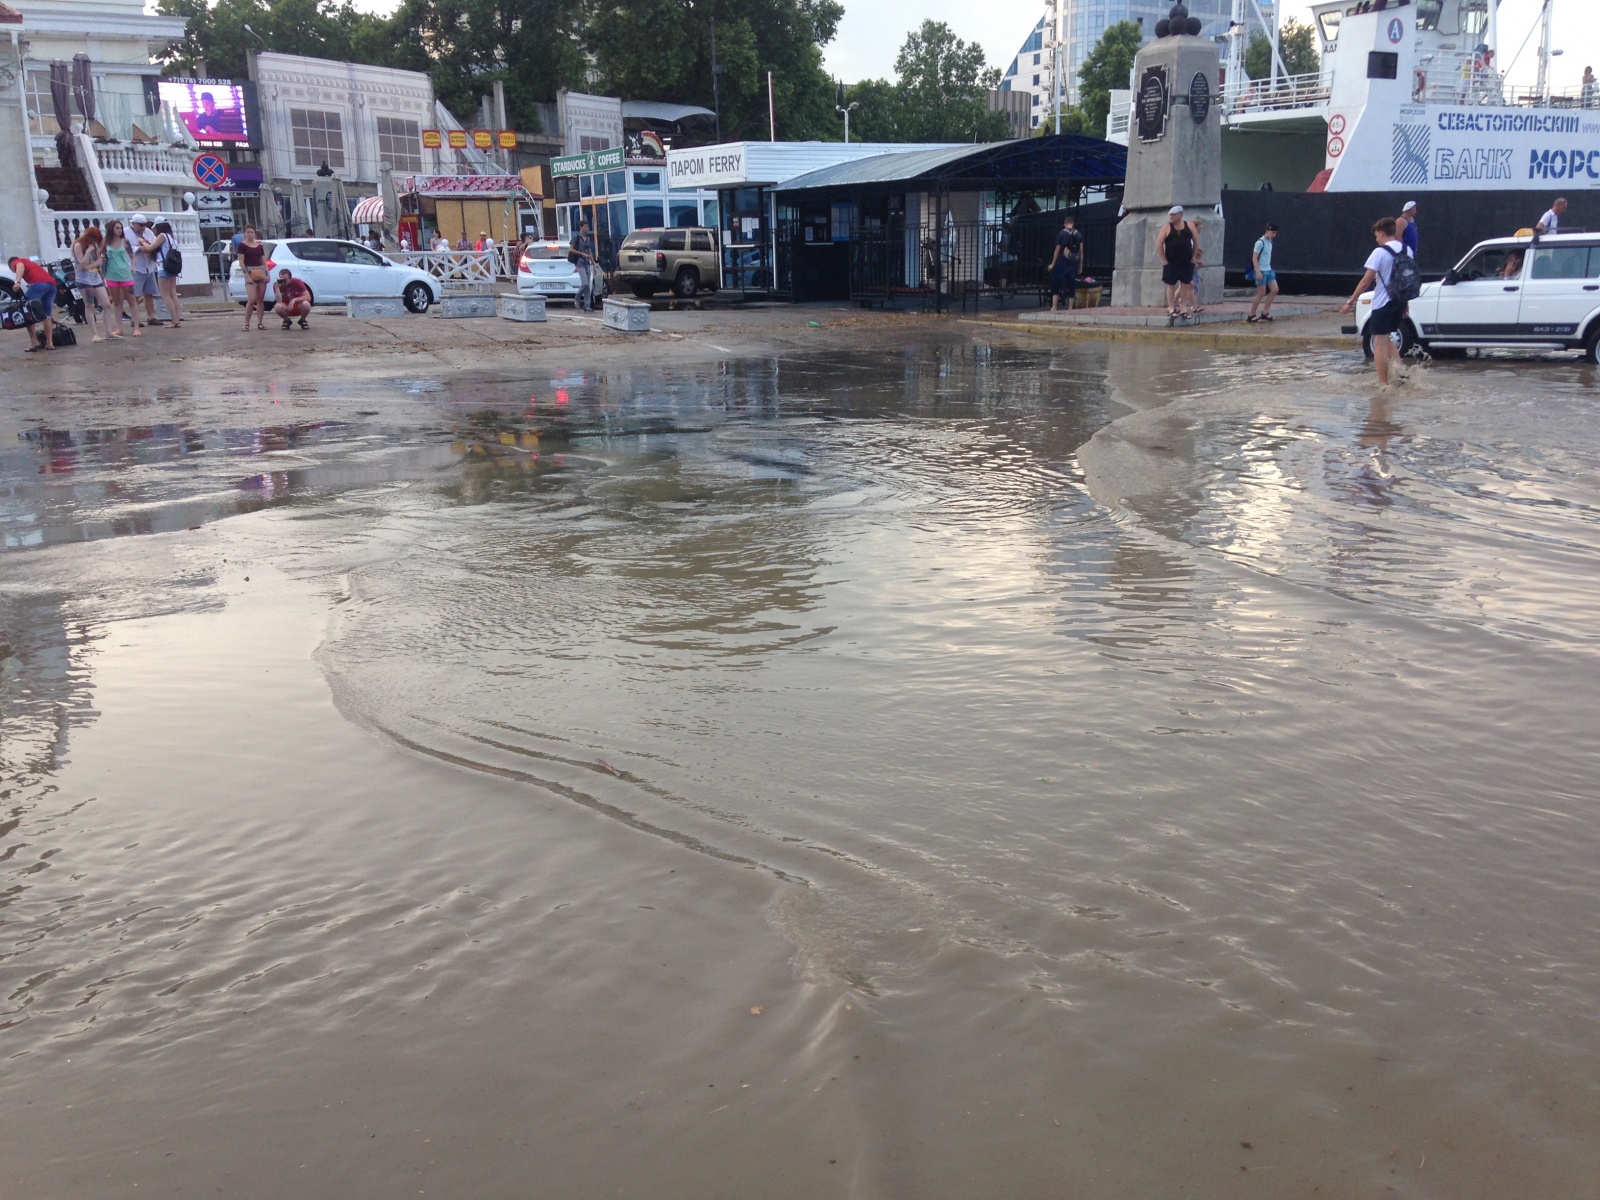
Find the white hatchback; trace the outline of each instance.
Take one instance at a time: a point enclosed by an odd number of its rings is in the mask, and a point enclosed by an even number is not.
[[[279,269],[287,267],[312,290],[312,304],[343,304],[349,294],[399,296],[412,313],[424,313],[442,297],[441,285],[427,272],[399,264],[355,242],[336,239],[294,238],[263,242],[271,268],[266,300],[270,307],[275,301],[272,283]],[[235,257],[228,279],[229,298],[239,303],[245,303],[244,279]]]
[[[548,298],[567,298],[576,300],[582,283],[576,266],[567,259],[569,248],[568,243],[556,241],[536,241],[529,244],[518,263],[517,284],[519,294],[544,296]]]
[[[1526,236],[1490,240],[1479,244],[1440,281],[1425,284],[1410,305],[1400,332],[1404,349],[1418,344],[1437,357],[1462,354],[1469,349],[1582,350],[1588,363],[1600,362],[1600,234],[1561,234],[1535,239]],[[1371,314],[1371,293],[1358,304],[1357,330],[1367,346],[1366,323]]]

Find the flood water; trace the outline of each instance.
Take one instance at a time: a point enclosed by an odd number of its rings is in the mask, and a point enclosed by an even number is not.
[[[0,478],[0,1189],[19,1195],[922,1197],[1581,1197],[1600,1180],[1600,719],[1600,395],[1593,372],[1569,363],[1442,363],[1375,401],[1369,377],[1339,355],[1256,358],[1127,344],[1047,349],[958,345],[533,378],[518,388],[412,379],[284,395],[280,424],[239,424],[262,397],[218,391],[117,398],[152,425],[76,422],[70,401],[13,401]]]

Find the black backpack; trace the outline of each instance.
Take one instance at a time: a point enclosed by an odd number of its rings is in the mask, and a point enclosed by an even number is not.
[[[163,268],[166,274],[173,277],[181,275],[183,260],[181,252],[169,238],[167,250],[163,258]]]
[[[1406,251],[1397,251],[1386,245],[1385,248],[1394,260],[1387,288],[1392,301],[1407,303],[1418,298],[1420,294],[1422,283],[1420,272],[1415,259]]]

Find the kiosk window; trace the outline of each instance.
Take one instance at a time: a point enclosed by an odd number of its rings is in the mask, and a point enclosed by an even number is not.
[[[1399,57],[1398,53],[1374,51],[1369,53],[1367,75],[1368,79],[1395,80],[1398,76]]]

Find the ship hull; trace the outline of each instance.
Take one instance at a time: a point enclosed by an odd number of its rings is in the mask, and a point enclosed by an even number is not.
[[[1349,291],[1360,277],[1374,245],[1371,226],[1383,216],[1397,216],[1408,199],[1419,202],[1420,262],[1425,278],[1439,278],[1478,242],[1535,226],[1556,195],[1568,195],[1570,207],[1562,225],[1563,231],[1600,230],[1600,193],[1508,190],[1495,191],[1253,192],[1224,191],[1222,203],[1226,221],[1225,261],[1230,285],[1241,285],[1256,241],[1270,222],[1280,227],[1274,250],[1274,264],[1284,291],[1305,294],[1335,294]]]

